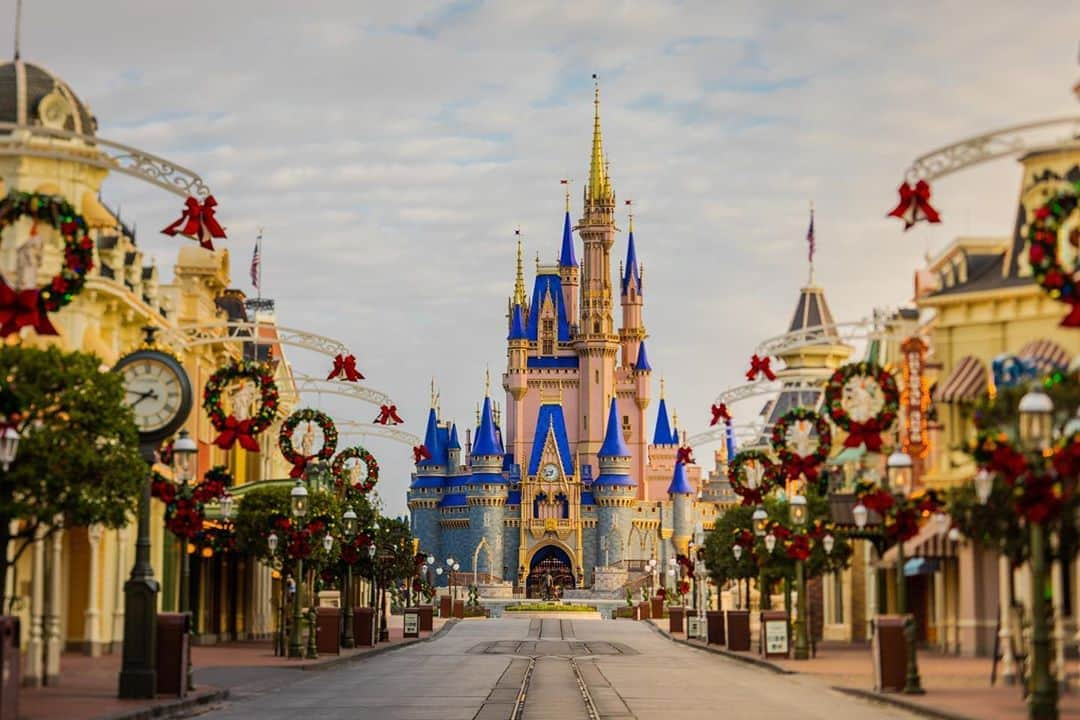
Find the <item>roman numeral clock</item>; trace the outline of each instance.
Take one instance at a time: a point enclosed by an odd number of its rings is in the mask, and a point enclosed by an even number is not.
[[[125,402],[132,411],[139,432],[141,445],[156,444],[175,433],[185,422],[192,408],[193,395],[189,377],[179,362],[166,352],[150,348],[143,348],[121,358],[113,369],[122,376],[125,390]]]

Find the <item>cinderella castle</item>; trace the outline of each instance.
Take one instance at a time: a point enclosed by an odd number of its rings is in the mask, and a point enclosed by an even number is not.
[[[590,166],[581,219],[572,226],[568,197],[557,264],[538,265],[531,296],[526,295],[519,239],[516,283],[509,303],[504,413],[487,393],[475,428],[463,430],[440,417],[433,398],[424,438],[424,456],[417,463],[408,494],[413,532],[423,550],[443,560],[452,557],[482,584],[512,584],[515,590],[534,597],[549,574],[563,588],[591,588],[598,576],[619,577],[619,571],[641,572],[653,557],[665,568],[668,558],[687,551],[697,527],[711,527],[722,501],[731,495],[720,472],[703,481],[700,467],[680,461],[680,433],[669,417],[662,384],[650,441],[646,422],[653,372],[647,352],[643,317],[645,287],[631,220],[625,241],[620,241],[615,221],[616,200],[603,150],[597,89]],[[625,246],[625,257],[613,286],[611,254],[617,244]],[[621,327],[615,328],[615,289],[621,310]],[[718,466],[726,461],[729,447],[715,453]],[[581,241],[581,254],[573,233],[576,229]]]

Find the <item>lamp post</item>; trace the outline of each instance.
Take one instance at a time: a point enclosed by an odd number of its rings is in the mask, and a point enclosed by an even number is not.
[[[12,427],[7,427],[0,434],[0,468],[6,473],[16,457],[20,438],[20,433]]]
[[[758,506],[752,515],[752,522],[755,535],[760,538],[764,538],[767,550],[771,553],[771,549],[769,541],[766,535],[766,526],[768,519],[768,515],[763,506]],[[769,609],[770,601],[765,585],[765,580],[764,563],[762,563],[759,572],[759,604],[761,610]],[[775,544],[775,538],[774,536],[771,543]],[[747,601],[749,602],[749,584]]]
[[[903,500],[909,497],[912,490],[913,461],[910,456],[899,447],[889,455],[886,461],[888,489]],[[916,624],[913,616],[905,618],[904,631],[907,655],[907,670],[903,692],[907,694],[923,694],[917,662]],[[906,578],[904,572],[905,563],[904,542],[901,538],[897,543],[897,608],[900,615],[908,615]]]
[[[1050,652],[1050,641],[1047,620],[1048,609],[1046,583],[1046,529],[1041,523],[1029,522],[1032,617],[1032,670],[1031,693],[1029,697],[1029,718],[1041,720],[1058,718],[1056,681],[1049,672]],[[1037,385],[1022,397],[1018,405],[1020,442],[1025,450],[1034,454],[1041,454],[1050,443],[1053,411],[1053,404],[1049,396]]]
[[[698,609],[699,630],[703,637],[707,637],[705,621],[706,615],[706,583],[705,566],[703,558],[705,539],[704,526],[700,523],[696,525],[694,534],[695,552],[693,557],[694,565],[695,586],[697,590],[696,600]]]
[[[648,568],[650,575],[651,595],[656,595],[656,586],[658,583],[658,574],[657,572],[658,564],[657,558],[653,557],[648,560]]]
[[[281,574],[281,597],[278,606],[278,630],[276,634],[275,655],[285,655],[286,649],[285,632],[286,610],[288,597],[285,576]],[[271,567],[282,567],[276,556],[279,540],[277,534],[271,531],[266,540],[271,559]]]
[[[343,620],[344,624],[341,639],[341,646],[347,649],[355,648],[355,640],[353,632],[353,621],[352,598],[353,593],[352,572],[352,565],[346,561],[345,568],[345,577],[343,591],[344,597]],[[347,544],[351,544],[357,533],[358,518],[352,506],[348,506],[343,515],[343,536]]]
[[[455,562],[454,557],[449,556],[446,561],[448,577],[448,585],[451,595],[452,602],[456,601],[456,590],[454,584],[455,577],[453,573]]]
[[[293,621],[290,633],[287,657],[292,658],[301,658],[303,654],[300,629],[303,588],[303,560],[299,555],[296,559],[296,589],[293,600]],[[308,491],[299,478],[290,492],[291,514],[298,525],[307,513],[308,497]]]
[[[314,595],[309,598],[308,616],[309,628],[306,648],[305,659],[318,659],[317,642],[317,634],[318,628],[317,624],[318,616]],[[333,537],[328,533],[322,538],[322,546],[326,553],[330,552],[333,546]]]
[[[796,559],[795,567],[797,600],[795,629],[794,659],[799,660],[809,659],[808,615],[808,606],[807,589],[805,573],[805,561],[801,559]],[[789,514],[791,523],[797,532],[801,532],[807,523],[807,501],[805,496],[798,494],[791,497],[789,503]],[[832,536],[827,536],[830,541]]]
[[[173,444],[173,466],[174,476],[181,484],[186,494],[197,467],[197,446],[186,430],[181,430],[178,437]],[[179,592],[179,613],[189,614],[189,629],[192,625],[190,602],[190,555],[188,549],[188,538],[180,536],[181,566],[181,574]],[[187,659],[186,681],[188,690],[194,690],[193,672],[189,651]]]
[[[373,636],[374,642],[377,642],[379,637],[378,626],[380,619],[379,614],[376,612],[378,592],[377,587],[377,568],[376,559],[377,550],[374,539],[374,532],[371,543],[368,547],[368,555],[372,565],[372,577],[370,597],[370,603],[372,610]],[[377,531],[377,521],[373,529]]]

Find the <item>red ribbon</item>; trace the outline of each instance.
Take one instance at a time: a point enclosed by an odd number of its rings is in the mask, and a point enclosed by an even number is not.
[[[395,424],[400,424],[404,422],[397,413],[396,405],[382,405],[380,409],[380,413],[373,423],[386,425],[392,422]]]
[[[351,354],[347,356],[339,354],[334,358],[334,364],[331,371],[327,377],[327,380],[332,380],[340,377],[346,381],[351,382],[355,382],[366,378],[357,370],[355,357]]]
[[[294,460],[293,468],[290,471],[290,478],[299,478],[303,476],[308,461],[307,457],[300,456],[300,460]]]
[[[694,460],[692,456],[692,448],[689,446],[678,448],[677,463],[688,464],[693,464]]]
[[[897,206],[887,216],[902,219],[905,223],[905,232],[917,222],[924,221],[931,223],[940,223],[940,217],[938,211],[930,205],[929,200],[931,193],[929,184],[924,180],[919,180],[913,188],[908,182],[903,182],[899,188],[900,199]]]
[[[871,419],[863,423],[852,421],[848,430],[849,434],[843,446],[856,448],[864,444],[868,452],[880,452],[882,445],[881,433],[883,429],[876,419]]]
[[[785,465],[785,469],[790,479],[798,479],[800,474],[805,475],[808,482],[813,482],[817,480],[819,471],[819,462],[817,458],[812,455],[808,456],[793,456]]]
[[[50,321],[40,302],[40,293],[39,289],[14,290],[0,277],[0,338],[18,332],[24,327],[32,327],[40,335],[59,335]]]
[[[712,418],[710,423],[710,427],[716,425],[722,418],[727,424],[731,423],[732,418],[725,404],[721,403],[720,405],[712,405],[711,408]]]
[[[252,433],[254,419],[238,420],[234,415],[229,415],[225,421],[225,429],[215,438],[214,444],[223,449],[231,449],[237,441],[243,448],[252,452],[259,452],[259,446]]]
[[[430,459],[431,455],[425,445],[413,446],[414,459],[414,463],[418,463],[423,460]]]
[[[751,365],[746,374],[747,380],[753,382],[759,374],[764,374],[769,381],[776,380],[776,376],[771,367],[771,360],[768,356],[762,357],[754,354],[751,359]]]
[[[165,228],[162,233],[171,236],[180,234],[198,241],[203,248],[213,250],[212,238],[222,239],[227,238],[225,232],[216,219],[214,209],[217,205],[216,199],[210,194],[201,205],[196,198],[190,196],[186,199],[184,208],[181,217]]]

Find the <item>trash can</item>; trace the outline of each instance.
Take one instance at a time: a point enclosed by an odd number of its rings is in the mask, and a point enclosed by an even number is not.
[[[322,606],[316,608],[317,619],[316,646],[318,654],[340,654],[340,645],[341,611],[338,607]]]
[[[765,659],[777,658],[788,658],[790,648],[789,623],[787,613],[782,610],[768,610],[760,612],[759,651]]]
[[[21,679],[20,650],[20,619],[15,616],[0,616],[0,667],[2,671],[0,678],[0,720],[17,720],[18,702],[18,696]]]
[[[465,605],[465,600],[455,600],[453,603],[453,617],[460,619],[464,619]]]
[[[749,651],[751,646],[750,623],[750,614],[748,610],[728,610],[726,614],[726,622],[727,648],[732,651]]]
[[[417,611],[419,619],[419,630],[422,632],[433,632],[433,613],[434,609],[432,605],[419,605],[414,608]]]
[[[680,606],[673,606],[669,608],[669,632],[673,634],[684,632],[684,622],[685,608]]]
[[[644,601],[639,603],[640,613],[640,619],[647,620],[651,618],[651,603]]]
[[[445,618],[449,618],[452,614],[452,598],[448,595],[440,596],[440,617]]]
[[[374,645],[374,609],[366,606],[353,609],[354,635],[355,642],[358,647],[369,647]]]
[[[904,627],[909,618],[914,622],[912,615],[882,615],[873,620],[872,652],[874,661],[875,690],[879,692],[890,691],[902,691],[906,681],[907,647],[904,635]]]
[[[418,638],[420,630],[420,617],[419,613],[415,607],[409,607],[404,609],[403,616],[403,638]]]
[[[723,611],[714,611],[710,610],[706,611],[707,631],[707,643],[721,645],[725,644],[725,620]]]
[[[651,616],[656,619],[659,619],[663,617],[664,603],[664,599],[659,597],[653,596],[650,601],[651,603]]]
[[[156,671],[157,675],[157,693],[184,698],[187,694],[187,669],[189,657],[190,626],[189,621],[190,613],[157,613]]]

